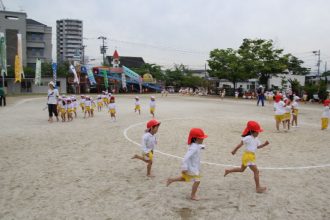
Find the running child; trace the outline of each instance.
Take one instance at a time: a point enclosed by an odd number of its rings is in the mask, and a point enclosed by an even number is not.
[[[292,95],[289,95],[287,99],[286,97],[284,100],[285,104],[285,112],[283,118],[283,128],[288,130],[287,131],[291,130],[290,129],[290,122],[291,118],[292,104],[291,106],[293,98]]]
[[[297,96],[294,96],[292,104],[292,121],[291,123],[292,127],[298,127],[298,117],[299,109],[299,105],[298,101],[301,99]]]
[[[63,123],[64,122],[66,121],[66,120],[67,104],[65,96],[61,96],[63,97],[59,100],[61,100],[59,104],[60,111],[60,115]]]
[[[86,118],[86,114],[88,113],[88,117],[92,116],[91,115],[91,111],[92,103],[89,96],[86,96],[86,98],[84,104],[85,110],[84,114],[84,118]]]
[[[71,98],[73,102],[73,112],[75,116],[76,119],[77,117],[77,109],[79,105],[75,96],[72,96]]]
[[[102,111],[103,103],[103,101],[101,95],[98,95],[97,100],[98,112]]]
[[[135,109],[134,109],[136,113],[138,111],[140,116],[141,112],[141,110],[140,101],[138,96],[136,96],[135,99]]]
[[[68,122],[73,120],[73,109],[74,107],[71,99],[70,96],[67,100],[67,114]]]
[[[324,107],[321,119],[321,130],[324,130],[328,128],[329,121],[330,115],[330,100],[328,99],[323,102]]]
[[[85,103],[86,99],[85,95],[81,95],[80,103],[80,107],[81,107],[83,114],[85,111]]]
[[[243,153],[242,160],[242,164],[240,168],[234,168],[226,170],[224,176],[234,172],[244,172],[247,167],[248,167],[252,170],[254,174],[254,178],[256,186],[256,192],[258,193],[262,193],[266,191],[266,187],[262,187],[260,186],[259,177],[259,171],[256,164],[256,159],[255,154],[256,150],[264,147],[268,145],[270,143],[267,141],[263,144],[262,145],[258,138],[259,133],[263,131],[263,130],[257,122],[253,121],[248,121],[247,126],[243,132],[242,137],[243,137],[241,141],[231,153],[235,155],[238,149],[240,149],[244,144],[245,146],[245,152]]]
[[[112,120],[115,121],[116,121],[116,112],[115,97],[113,96],[111,96],[109,105],[108,106],[109,112]]]
[[[155,136],[155,135],[158,131],[159,127],[161,123],[158,121],[154,119],[153,119],[147,122],[147,129],[145,133],[142,138],[142,146],[141,144],[142,150],[142,156],[136,154],[130,159],[138,159],[146,163],[147,163],[147,176],[149,177],[153,177],[155,176],[151,175],[151,171],[153,160],[153,151],[157,144],[157,140]]]
[[[193,182],[191,197],[192,200],[200,200],[196,197],[196,193],[200,183],[200,159],[201,149],[204,149],[204,145],[202,145],[204,139],[208,137],[201,128],[192,128],[190,131],[188,139],[188,143],[189,147],[187,152],[184,157],[182,165],[182,171],[181,176],[174,178],[168,178],[167,182],[167,186],[174,182]]]
[[[282,96],[278,94],[274,97],[275,100],[274,105],[275,119],[276,123],[276,127],[277,131],[279,131],[280,123],[282,122],[284,113],[285,113],[285,104],[282,100]]]
[[[153,96],[151,96],[150,107],[150,113],[154,119],[155,116],[155,112],[156,104],[155,97]]]

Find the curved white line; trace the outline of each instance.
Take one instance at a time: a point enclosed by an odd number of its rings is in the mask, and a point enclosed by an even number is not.
[[[266,170],[301,170],[308,169],[323,168],[330,167],[330,164],[324,164],[322,165],[307,166],[297,167],[259,167],[259,169]],[[138,122],[140,123],[133,124],[126,128],[123,132],[124,137],[130,142],[138,146],[140,146],[142,145],[138,143],[128,137],[127,132],[132,128],[145,123],[146,122]],[[225,167],[239,167],[241,166],[227,164],[213,163],[214,162],[201,161],[202,164],[213,165]],[[179,159],[183,159],[183,158],[178,156],[162,152],[163,151],[155,150],[155,152],[156,152],[163,155]],[[180,120],[184,120],[193,119],[191,118],[173,118],[171,119],[167,119],[161,121]],[[200,119],[204,119],[202,118],[197,118]],[[216,118],[220,118],[222,117],[218,117]],[[307,124],[309,123],[304,123]]]

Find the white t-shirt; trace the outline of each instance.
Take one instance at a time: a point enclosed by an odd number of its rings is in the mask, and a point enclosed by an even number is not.
[[[188,175],[199,175],[200,171],[200,157],[201,145],[194,143],[192,143],[189,147],[189,148],[187,152],[184,157],[182,164],[182,170],[186,170],[188,171]]]
[[[285,103],[283,101],[279,101],[277,104],[276,102],[274,103],[275,115],[283,115],[285,112]]]
[[[330,110],[329,106],[325,106],[322,114],[322,118],[330,118]]]
[[[48,99],[47,103],[50,104],[57,104],[57,100],[59,96],[59,93],[57,89],[52,89],[54,90],[49,89],[48,92]]]
[[[285,113],[290,113],[292,108],[292,106],[290,105],[286,105],[285,109]]]
[[[111,109],[115,109],[116,107],[115,103],[110,103],[108,106],[109,111]]]
[[[246,151],[255,153],[257,149],[258,146],[262,144],[261,143],[257,137],[253,137],[252,135],[248,135],[248,136],[242,138],[242,140],[245,146],[246,150]]]
[[[92,104],[90,100],[85,100],[85,102],[84,102],[86,107],[91,107],[91,103]]]
[[[299,105],[297,101],[293,101],[292,105],[293,109],[299,109]]]
[[[73,103],[69,103],[71,104],[68,104],[68,109],[73,109],[74,108],[74,104]]]
[[[142,150],[144,153],[148,153],[152,150],[154,150],[154,149],[157,144],[157,142],[156,137],[149,132],[148,132],[144,134],[142,138]]]
[[[135,101],[135,105],[138,106],[140,105],[140,101]]]
[[[151,108],[155,108],[156,106],[156,102],[154,101],[150,101],[150,106]]]
[[[84,98],[80,100],[80,103],[85,104],[86,99]]]

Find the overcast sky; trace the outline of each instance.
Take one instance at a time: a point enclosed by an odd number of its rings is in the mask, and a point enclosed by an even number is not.
[[[293,54],[306,62],[306,66],[316,70],[317,57],[311,51],[321,50],[321,67],[323,71],[327,60],[330,68],[330,0],[324,0],[175,0],[88,0],[2,0],[8,11],[23,11],[27,13],[28,17],[53,27],[53,58],[56,59],[56,20],[66,18],[79,19],[83,21],[84,45],[87,45],[86,54],[89,58],[101,61],[101,55],[99,49],[101,41],[96,38],[101,35],[108,38],[107,43],[109,47],[107,54],[112,55],[115,47],[121,56],[142,56],[146,62],[159,64],[167,67],[182,63],[193,69],[203,68],[210,50],[217,48],[238,48],[244,38],[258,38],[271,39],[275,42],[275,46]]]

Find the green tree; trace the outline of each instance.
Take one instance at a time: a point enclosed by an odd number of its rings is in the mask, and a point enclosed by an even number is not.
[[[275,76],[279,73],[283,73],[283,71],[287,69],[289,59],[289,55],[283,55],[283,50],[274,48],[272,40],[257,39],[251,40],[253,39],[244,39],[242,44],[239,49],[238,52],[244,61],[244,67],[245,71],[249,73],[250,76],[258,77],[259,75],[259,80],[261,84],[267,85],[268,80],[271,76]]]
[[[290,54],[287,54],[288,58],[288,60],[287,69],[295,75],[306,75],[310,72],[310,68],[306,68],[302,66],[304,62],[305,61],[300,60],[296,57]]]
[[[208,60],[208,64],[210,68],[209,72],[210,76],[215,76],[224,79],[226,79],[233,83],[234,87],[234,89],[236,89],[236,85],[238,81],[246,80],[250,76],[249,74],[245,72],[244,63],[242,56],[240,56],[236,50],[229,48],[225,49],[216,49],[210,52],[210,59]]]

